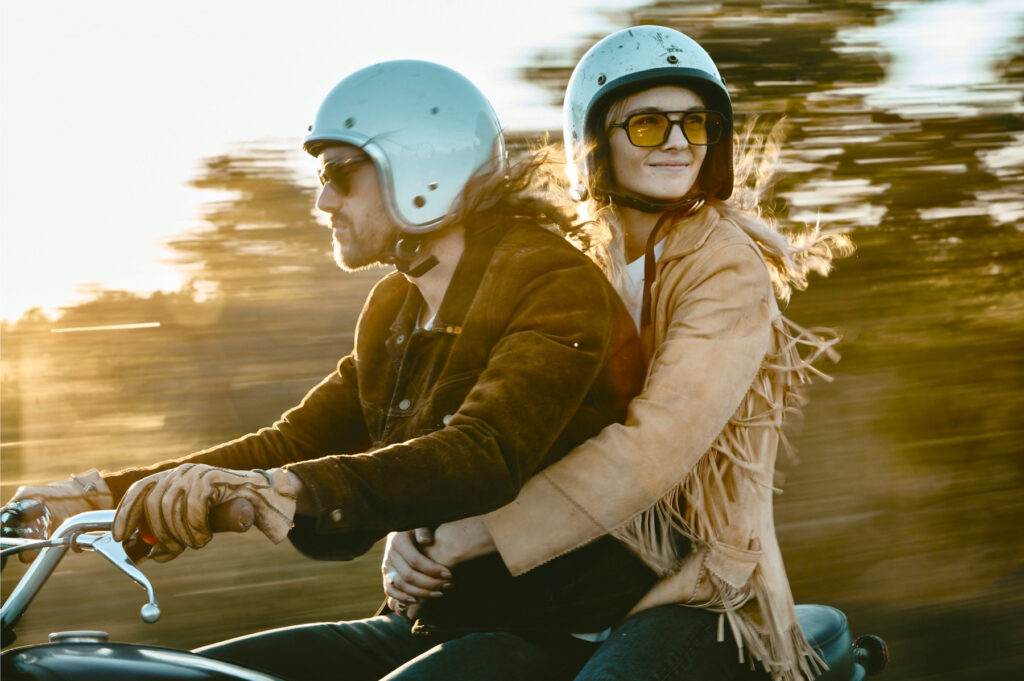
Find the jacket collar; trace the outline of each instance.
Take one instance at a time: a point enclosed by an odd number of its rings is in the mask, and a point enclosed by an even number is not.
[[[480,284],[491,261],[496,247],[505,232],[501,227],[493,223],[467,230],[465,249],[456,267],[432,326],[432,330],[455,335],[460,334],[469,309],[478,291]],[[423,300],[418,288],[410,283],[400,311],[389,329],[394,334],[410,334],[416,327]]]
[[[712,206],[706,205],[694,215],[677,220],[667,228],[666,243],[662,256],[659,260],[659,265],[687,256],[700,249],[706,242],[720,219],[720,213]]]

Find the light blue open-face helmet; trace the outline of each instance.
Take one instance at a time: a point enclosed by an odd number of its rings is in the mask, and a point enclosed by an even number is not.
[[[504,169],[506,161],[504,141],[495,111],[480,90],[464,76],[445,66],[425,61],[402,60],[379,63],[359,70],[339,82],[325,98],[304,141],[305,150],[315,156],[332,143],[347,143],[361,148],[376,166],[387,213],[406,235],[426,234],[440,227],[458,208],[458,201],[468,181],[473,175]]]
[[[679,31],[661,26],[645,25],[617,31],[598,42],[583,56],[570,77],[563,108],[563,130],[572,195],[578,200],[586,199],[601,165],[597,161],[602,153],[607,154],[603,119],[613,102],[642,90],[663,85],[678,85],[692,90],[702,97],[707,108],[719,111],[724,115],[725,123],[721,140],[709,148],[698,179],[698,186],[705,195],[721,199],[729,198],[733,188],[732,144],[733,140],[732,105],[725,83],[710,55],[695,41]]]

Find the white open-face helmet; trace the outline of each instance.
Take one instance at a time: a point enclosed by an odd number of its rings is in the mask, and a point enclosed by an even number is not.
[[[611,34],[594,45],[582,58],[571,75],[563,106],[564,136],[572,196],[579,201],[588,197],[588,187],[595,186],[595,173],[608,164],[599,162],[608,152],[604,119],[611,105],[626,96],[650,88],[665,85],[678,85],[689,89],[701,96],[707,108],[721,112],[726,120],[720,141],[709,147],[698,178],[698,188],[707,196],[726,200],[731,195],[733,184],[732,144],[733,132],[731,100],[723,80],[710,56],[696,41],[674,29],[650,25],[629,28]]]
[[[457,208],[458,201],[469,179],[479,172],[496,171],[505,167],[505,146],[498,119],[489,102],[476,86],[456,71],[433,62],[401,60],[375,64],[353,73],[337,84],[325,98],[304,141],[305,150],[315,156],[332,143],[347,143],[362,149],[375,164],[388,214],[405,234],[424,234],[439,228]]]

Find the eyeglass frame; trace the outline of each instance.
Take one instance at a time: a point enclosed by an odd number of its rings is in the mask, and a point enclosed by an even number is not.
[[[725,128],[726,118],[722,112],[710,109],[691,109],[689,110],[661,111],[641,111],[630,114],[620,123],[609,124],[608,128],[620,128],[624,130],[630,143],[634,146],[640,148],[656,148],[666,143],[671,135],[672,130],[677,124],[688,144],[696,146],[711,146],[721,141],[723,132]],[[640,145],[635,143],[629,133],[629,121],[635,117],[646,115],[662,115],[669,121],[663,138],[659,143],[651,145]],[[717,114],[721,119],[722,125],[718,138],[713,142],[698,143],[690,140],[685,131],[684,122],[689,114]],[[669,114],[683,114],[678,120],[669,119]]]
[[[326,161],[318,171],[317,176],[322,186],[326,186],[328,182],[332,184],[337,192],[343,196],[349,196],[351,191],[351,178],[355,167],[372,160],[366,154],[339,161]],[[338,173],[340,173],[343,181],[339,181]],[[348,171],[343,169],[350,168]]]

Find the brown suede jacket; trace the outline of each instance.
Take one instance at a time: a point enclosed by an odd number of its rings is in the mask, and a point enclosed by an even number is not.
[[[318,558],[348,559],[362,553],[388,531],[426,526],[491,511],[513,500],[526,480],[610,423],[623,420],[629,400],[641,389],[645,363],[634,326],[618,296],[595,265],[560,237],[533,224],[511,220],[467,235],[466,249],[430,330],[416,328],[422,302],[418,289],[397,273],[384,277],[372,291],[358,320],[354,351],[273,426],[184,458],[103,476],[117,499],[140,477],[189,461],[239,469],[285,467],[300,477],[315,505],[315,518],[298,517],[290,538],[301,551]],[[552,601],[547,594],[559,592],[560,568],[516,583],[498,559],[464,565],[456,580],[461,590],[434,609],[434,620],[458,628],[540,628],[588,631],[613,623],[654,583],[653,573],[610,538],[572,561],[571,576],[603,565],[608,572],[566,587],[572,604]],[[472,613],[483,614],[478,596],[489,592],[515,595],[514,623],[477,620]],[[622,597],[601,595],[614,574]],[[574,614],[587,605],[596,618]],[[551,618],[554,611],[571,615],[562,622]],[[531,606],[530,594],[545,600]],[[509,580],[499,589],[494,580]]]

